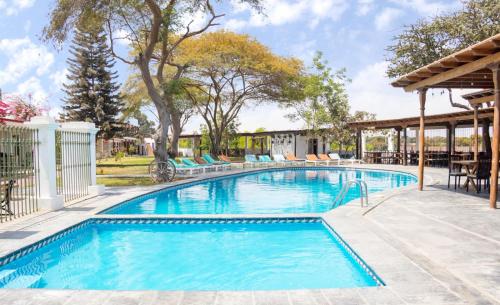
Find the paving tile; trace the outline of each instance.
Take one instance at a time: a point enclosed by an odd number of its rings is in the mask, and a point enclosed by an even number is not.
[[[180,291],[158,291],[155,297],[152,302],[149,303],[149,304],[142,302],[141,305],[164,305],[162,304],[169,305],[178,305],[182,299],[184,295],[184,292]]]
[[[369,288],[361,288],[358,292],[361,297],[367,304],[372,305],[398,305],[403,304],[404,301],[389,288],[387,287],[371,287]]]
[[[253,303],[253,296],[251,291],[220,291],[222,292],[217,292],[215,303],[215,305],[252,305]]]
[[[322,290],[323,294],[327,300],[331,305],[365,305],[367,304],[364,300],[359,294],[357,289],[325,289],[327,290]]]
[[[320,290],[292,290],[288,292],[289,300],[292,305],[319,305],[328,304],[328,302],[323,294]]]
[[[288,295],[286,291],[256,291],[253,293],[254,297],[254,304],[257,305],[290,305],[290,303]]]
[[[215,302],[216,296],[216,292],[211,291],[201,292],[200,292],[189,291],[184,293],[182,298],[179,304],[184,305],[213,305]]]

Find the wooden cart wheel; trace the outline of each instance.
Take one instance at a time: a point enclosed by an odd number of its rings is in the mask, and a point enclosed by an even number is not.
[[[154,160],[150,163],[149,168],[149,173],[152,180],[159,183],[172,181],[175,177],[176,173],[176,168],[172,161],[168,160],[167,162]]]

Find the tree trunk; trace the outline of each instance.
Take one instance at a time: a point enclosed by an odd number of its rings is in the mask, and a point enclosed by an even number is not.
[[[181,121],[181,120],[180,116],[176,114],[172,114],[171,118],[172,128],[171,144],[170,151],[173,155],[178,156],[178,148],[179,138],[182,132]]]
[[[482,134],[483,146],[485,149],[487,158],[491,158],[492,154],[492,150],[490,136],[489,131],[490,121],[487,119],[483,122],[482,127]]]
[[[168,112],[165,107],[157,107],[159,118],[159,123],[160,125],[157,132],[155,136],[155,148],[154,153],[156,161],[168,161],[167,141],[168,143],[168,131],[170,123],[170,116]]]

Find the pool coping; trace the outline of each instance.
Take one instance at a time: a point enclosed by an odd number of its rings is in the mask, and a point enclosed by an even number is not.
[[[332,304],[327,300],[334,296],[346,299],[372,300],[375,296],[390,300],[397,300],[398,304],[404,304],[403,300],[398,295],[399,288],[392,287],[395,282],[392,278],[387,284],[388,279],[386,272],[391,272],[392,268],[378,262],[372,255],[363,248],[364,244],[350,238],[351,233],[340,232],[339,235],[346,239],[348,244],[352,246],[360,256],[365,258],[376,273],[382,276],[387,285],[380,287],[315,289],[256,291],[144,291],[80,290],[32,289],[0,289],[0,298],[11,297],[17,301],[21,294],[30,300],[38,298],[52,300],[48,304],[65,299],[72,300],[69,304],[86,302],[90,296],[98,304],[122,304],[124,300],[132,304],[143,304],[140,300],[146,298],[175,299],[175,304],[192,304],[193,299],[198,300],[197,304],[226,304],[219,300],[229,295],[231,300],[228,304],[261,304],[260,300],[263,296],[265,300],[277,300],[276,304],[292,304],[296,298],[308,300],[319,298],[318,304]],[[362,211],[350,201],[350,205],[344,205],[325,213],[313,214],[278,214],[282,217],[321,217],[326,224],[334,226],[338,232],[336,214],[344,214],[362,219]],[[101,211],[138,196],[132,195],[125,198],[112,200],[96,207],[89,213],[73,221],[71,225],[63,225],[61,231],[90,218],[131,217],[148,218],[157,217],[157,215],[127,215],[97,214]],[[342,168],[378,171],[391,171],[414,175],[413,168],[406,168],[399,170],[394,170],[374,167],[368,168],[361,166],[331,166],[331,168]],[[276,217],[276,214],[226,214],[228,215],[218,214],[219,217],[269,218]],[[195,218],[213,218],[214,214],[202,214],[198,215],[170,215],[164,218],[180,218],[188,216]],[[409,188],[416,188],[416,184],[404,187],[380,192],[376,194],[385,196],[396,191],[402,191]],[[182,180],[180,184],[202,181],[213,177],[204,177]],[[276,169],[280,168],[256,168],[252,169],[242,169],[243,173],[255,172]],[[140,192],[143,194],[161,190],[166,186],[147,187],[147,192]],[[407,262],[405,266],[410,269],[410,274],[420,269],[412,263]],[[55,233],[53,230],[45,230],[39,233],[49,237]],[[426,185],[433,181],[432,176],[426,173],[424,181]],[[383,247],[380,252],[393,247],[382,240]],[[225,177],[235,173],[216,173],[217,177]],[[242,297],[246,298],[243,302],[237,303]],[[28,246],[36,241],[28,241]],[[330,168],[323,165],[320,169]],[[316,167],[305,167],[312,170]],[[411,277],[406,278],[411,282]],[[43,236],[36,240],[42,240]],[[95,198],[91,201],[100,200]]]

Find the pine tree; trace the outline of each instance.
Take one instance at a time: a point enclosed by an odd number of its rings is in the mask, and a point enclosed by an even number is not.
[[[61,116],[62,119],[68,121],[85,121],[95,123],[100,129],[98,135],[107,138],[113,137],[116,133],[120,132],[122,124],[118,120],[118,115],[123,106],[121,97],[118,92],[120,86],[116,83],[117,73],[113,69],[115,63],[110,50],[107,44],[107,40],[102,27],[99,31],[91,32],[81,30],[77,30],[70,51],[72,57],[68,59],[69,71],[68,79],[70,82],[64,85],[64,90],[67,96],[64,100],[66,106],[63,106],[64,112]]]

